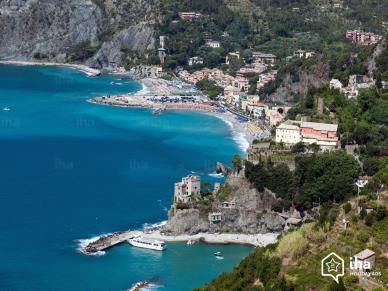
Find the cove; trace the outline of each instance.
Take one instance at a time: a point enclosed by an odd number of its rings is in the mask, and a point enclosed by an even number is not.
[[[111,232],[132,228],[140,228],[146,223],[154,223],[165,220],[172,200],[173,183],[193,171],[200,174],[203,180],[215,182],[208,174],[214,171],[214,165],[218,161],[229,163],[233,154],[240,152],[231,135],[230,129],[223,121],[208,115],[186,112],[167,112],[155,117],[147,110],[110,107],[86,103],[87,98],[104,95],[138,91],[143,87],[138,83],[107,75],[96,78],[90,78],[75,70],[53,67],[27,67],[0,65],[0,108],[9,107],[10,111],[0,110],[0,290],[126,290],[140,280],[155,280],[157,289],[166,290],[188,290],[200,286],[225,271],[229,271],[253,249],[245,246],[187,245],[182,243],[168,244],[168,250],[163,253],[137,249],[125,244],[110,250],[102,257],[88,257],[78,253],[79,240]],[[223,251],[224,261],[214,260],[214,251]]]

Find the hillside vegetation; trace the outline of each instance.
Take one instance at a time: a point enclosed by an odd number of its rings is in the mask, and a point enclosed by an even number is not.
[[[356,199],[351,199],[350,207],[346,204],[336,206],[337,212],[315,223],[306,224],[299,229],[284,235],[277,244],[259,248],[241,262],[232,272],[223,274],[197,291],[232,290],[307,290],[383,290],[388,282],[388,262],[385,251],[388,238],[388,192],[383,192],[378,203],[379,210],[368,217],[358,213],[355,207]],[[373,272],[381,272],[381,276],[361,277],[350,275],[347,267],[345,275],[338,284],[332,280],[320,276],[320,261],[328,254],[334,251],[345,259],[345,266],[349,266],[349,257],[366,248],[373,250],[376,254],[376,261]],[[346,217],[350,222],[350,226],[345,231],[342,221]]]

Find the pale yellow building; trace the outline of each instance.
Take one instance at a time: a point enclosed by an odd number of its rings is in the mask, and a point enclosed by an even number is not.
[[[301,137],[300,128],[299,126],[289,121],[286,121],[278,126],[276,129],[276,133],[275,140],[278,143],[282,142],[286,144],[295,144],[301,141]]]

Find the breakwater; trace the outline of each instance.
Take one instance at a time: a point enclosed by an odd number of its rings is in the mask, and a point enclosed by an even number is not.
[[[140,235],[143,233],[139,231],[135,231],[127,230],[128,231],[123,231],[117,232],[104,236],[99,237],[98,239],[90,243],[81,249],[81,252],[87,255],[93,255],[99,252],[104,251],[114,246],[122,243],[127,241],[127,240]]]
[[[123,94],[125,95],[106,96],[93,98],[88,100],[88,102],[105,105],[122,107],[137,108],[162,108],[168,110],[186,110],[191,111],[214,112],[219,108],[216,105],[210,102],[202,101],[199,97],[185,96],[165,96],[158,98],[154,96],[145,95],[129,94]],[[188,98],[191,101],[187,101]]]

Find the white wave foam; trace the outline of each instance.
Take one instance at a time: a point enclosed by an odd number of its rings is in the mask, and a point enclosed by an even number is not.
[[[106,234],[104,234],[90,238],[86,239],[82,239],[76,240],[78,246],[77,249],[78,252],[82,252],[82,249],[86,247],[91,243],[92,243],[105,236],[110,235],[110,233]],[[92,254],[94,256],[101,256],[105,255],[106,252],[104,251],[98,251]]]
[[[250,145],[244,133],[242,132],[240,132],[234,131],[233,135],[233,139],[240,148],[241,149],[245,152],[246,152]]]
[[[226,117],[221,114],[216,114],[215,116],[219,118],[225,122],[231,129],[232,133],[232,138],[236,143],[240,149],[244,152],[249,148],[249,142],[245,132],[243,128],[240,128],[240,126],[237,126]]]
[[[150,94],[149,93],[149,88],[143,83],[141,83],[142,87],[142,89],[137,92],[137,94],[142,95]]]
[[[140,288],[140,290],[145,291],[151,290],[155,290],[163,286],[152,283],[148,283],[147,281],[140,281],[131,286],[131,288],[126,291],[133,291],[138,289],[141,285],[146,284],[148,285],[144,286],[146,287]]]
[[[145,223],[142,225],[143,229],[143,230],[147,230],[159,228],[165,225],[166,225],[167,221],[166,219],[165,221],[163,221],[155,223]]]

